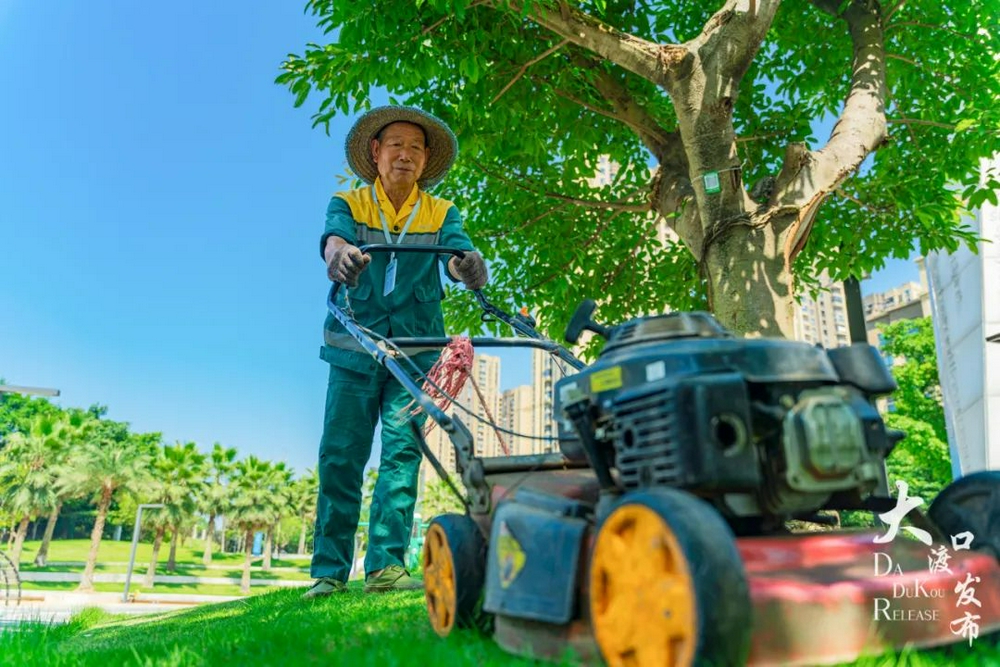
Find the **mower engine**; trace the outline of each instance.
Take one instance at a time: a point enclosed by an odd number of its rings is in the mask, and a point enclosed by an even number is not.
[[[570,460],[590,462],[605,490],[619,492],[667,486],[683,489],[711,501],[732,524],[745,517],[783,519],[813,515],[817,510],[860,508],[884,477],[884,461],[902,434],[887,430],[871,400],[895,390],[895,383],[876,349],[864,343],[829,350],[785,339],[737,339],[707,313],[675,313],[636,319],[612,328],[590,321],[595,304],[586,301],[572,319],[565,338],[574,343],[585,328],[608,339],[596,363],[556,384],[555,395],[561,452]]]

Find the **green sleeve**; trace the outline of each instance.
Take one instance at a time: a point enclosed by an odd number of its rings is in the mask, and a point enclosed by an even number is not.
[[[347,201],[335,194],[331,199],[327,209],[325,229],[320,241],[320,256],[325,259],[324,251],[327,240],[330,236],[337,236],[356,246],[356,224]]]
[[[469,251],[475,250],[474,246],[464,230],[458,209],[454,205],[449,208],[442,225],[439,237],[439,245]],[[448,271],[447,264],[452,255],[441,255],[440,259],[444,268],[445,275],[453,282],[458,282],[456,278]]]

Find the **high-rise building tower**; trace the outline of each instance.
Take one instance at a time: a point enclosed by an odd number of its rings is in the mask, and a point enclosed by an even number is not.
[[[455,404],[461,406],[464,410],[451,406],[445,412],[451,416],[457,415],[472,433],[474,449],[477,456],[491,457],[503,455],[498,434],[488,423],[500,420],[500,359],[493,356],[477,353],[474,358],[471,375],[460,393],[455,398]],[[427,436],[427,443],[430,449],[446,469],[452,473],[456,471],[454,450],[450,438],[439,428],[435,426]],[[421,465],[425,469],[430,469],[430,464],[426,461]],[[476,417],[471,416],[467,411],[471,411]]]
[[[825,272],[820,276],[820,283],[823,290],[814,298],[807,294],[802,297],[794,321],[794,335],[796,339],[828,348],[843,346],[850,343],[845,294],[843,284],[831,281]]]

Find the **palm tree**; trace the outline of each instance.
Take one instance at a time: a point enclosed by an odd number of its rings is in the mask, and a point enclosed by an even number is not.
[[[169,519],[172,530],[172,534],[167,571],[172,572],[176,570],[176,552],[181,532],[194,516],[202,499],[205,484],[206,466],[206,455],[200,452],[194,442],[189,442],[182,445],[180,443],[164,449],[166,460],[162,471],[171,490],[165,503],[166,507],[164,513]]]
[[[182,443],[178,442],[173,445],[159,448],[152,468],[155,479],[151,496],[164,506],[156,515],[151,523],[156,528],[151,559],[143,585],[153,586],[160,547],[167,529],[171,531],[171,544],[167,567],[170,572],[176,570],[176,548],[182,525],[189,521],[197,509],[201,489],[204,482],[206,456],[199,452],[194,442]]]
[[[63,447],[62,415],[41,415],[33,418],[27,431],[14,433],[8,439],[7,445],[0,454],[0,487],[3,491],[0,501],[17,522],[10,557],[14,567],[19,569],[20,556],[30,521],[40,514],[51,511],[56,502],[53,480],[53,468],[49,462],[50,453]]]
[[[319,481],[317,469],[308,469],[303,477],[296,481],[294,488],[294,506],[298,511],[301,523],[297,553],[301,555],[306,552],[306,536],[315,521],[318,497]]]
[[[455,496],[454,492],[443,479],[436,478],[425,483],[423,496],[420,503],[422,521],[428,521],[434,517],[445,513],[462,511],[461,501]],[[450,477],[452,486],[460,491],[463,489],[462,482],[454,476]]]
[[[228,503],[228,490],[224,481],[232,471],[238,451],[234,448],[225,448],[219,443],[214,443],[210,458],[210,474],[203,497],[203,509],[208,515],[203,561],[206,566],[210,565],[212,561],[212,550],[216,519],[225,511]],[[225,535],[223,530],[222,539],[222,546],[224,549]]]
[[[269,476],[268,483],[272,488],[275,502],[272,506],[273,510],[271,521],[267,527],[263,555],[263,562],[262,567],[263,571],[270,571],[276,532],[280,542],[280,522],[283,516],[287,514],[293,500],[293,487],[292,482],[293,474],[284,462],[279,462],[272,465]]]
[[[93,496],[97,506],[97,515],[91,535],[91,543],[86,564],[78,590],[84,592],[93,592],[93,576],[102,535],[108,512],[116,493],[124,491],[139,496],[149,485],[152,478],[150,469],[153,458],[149,444],[150,440],[159,438],[158,434],[131,434],[127,424],[101,420],[94,437],[82,447],[71,454],[64,485],[69,492]]]
[[[64,437],[58,440],[60,446],[54,447],[50,453],[50,461],[54,471],[56,498],[56,502],[48,518],[41,545],[34,559],[34,565],[40,567],[46,564],[49,547],[63,504],[72,497],[63,487],[61,469],[65,468],[71,450],[82,446],[94,433],[97,423],[97,418],[93,412],[76,409],[72,409],[67,412],[62,425],[64,432]]]
[[[249,593],[253,538],[255,532],[265,529],[273,523],[273,518],[279,511],[277,506],[280,501],[276,496],[276,480],[281,476],[276,474],[274,465],[251,455],[237,463],[230,482],[232,493],[228,515],[233,523],[243,534],[244,565],[241,581],[241,592],[245,594]]]

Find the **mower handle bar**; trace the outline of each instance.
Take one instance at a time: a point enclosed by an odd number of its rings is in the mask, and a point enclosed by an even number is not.
[[[516,332],[528,338],[538,340],[546,340],[531,324],[517,316],[512,316],[488,301],[481,290],[470,290],[484,313],[484,321],[488,315],[500,320],[511,326]],[[428,244],[367,244],[357,247],[362,253],[381,252],[408,252],[430,254],[449,254],[461,260],[465,257],[467,251],[451,247]],[[550,350],[577,370],[582,369],[585,364],[575,357],[568,350],[557,345],[555,350]],[[335,298],[343,283],[334,281],[328,297],[328,307],[335,307]]]
[[[357,247],[364,255],[373,252],[408,252],[429,254],[449,254],[454,256],[460,260],[464,258],[466,251],[456,248],[427,244],[368,244]],[[332,304],[343,283],[334,280],[328,300]]]

